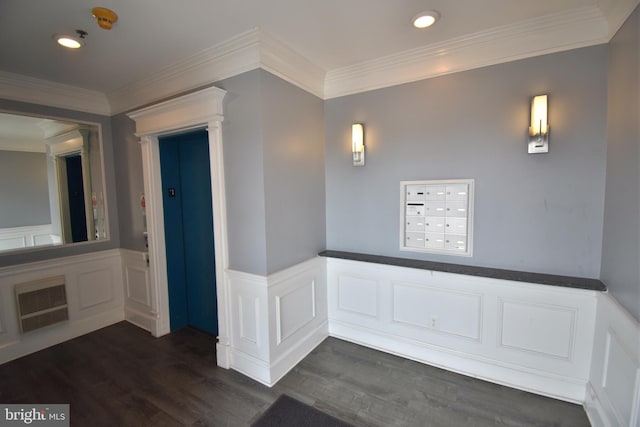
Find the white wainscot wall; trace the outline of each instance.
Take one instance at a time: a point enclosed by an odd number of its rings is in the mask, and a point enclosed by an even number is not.
[[[590,380],[587,389],[585,407],[593,427],[640,427],[640,325],[617,301],[608,294],[599,295]]]
[[[0,270],[0,364],[112,324],[124,319],[123,298],[122,263],[119,249],[94,253],[2,268]],[[64,275],[68,308],[68,320],[26,333],[20,333],[14,288],[16,284],[47,278]]]
[[[265,277],[231,270],[226,273],[229,281],[231,321],[230,356],[230,367],[268,386],[273,385],[328,336],[325,264],[325,259],[318,257]]]
[[[572,402],[583,403],[590,368],[597,297],[597,292],[577,289],[523,283],[338,259],[327,258],[329,335],[446,369],[512,387]]]
[[[152,286],[148,261],[148,254],[144,252],[122,249],[121,248],[124,286],[124,301],[125,319],[130,322],[150,332],[156,337],[160,335],[159,326],[158,299],[158,290],[156,286]]]
[[[61,240],[60,236],[52,234],[52,224],[17,227],[7,228],[0,229],[0,250],[6,250],[26,248],[37,246],[60,244]]]

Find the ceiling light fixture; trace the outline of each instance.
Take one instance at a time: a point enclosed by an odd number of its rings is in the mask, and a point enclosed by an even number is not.
[[[426,28],[431,26],[439,19],[440,15],[437,11],[426,11],[418,14],[413,17],[412,22],[414,27],[420,29]]]
[[[88,32],[81,30],[76,30],[76,35],[74,36],[66,34],[56,34],[52,37],[58,44],[66,48],[73,49],[78,49],[86,45],[84,39]]]
[[[102,28],[106,30],[110,30],[113,24],[118,20],[118,16],[116,13],[109,9],[101,7],[94,7],[92,10],[93,17],[97,20],[98,25]]]

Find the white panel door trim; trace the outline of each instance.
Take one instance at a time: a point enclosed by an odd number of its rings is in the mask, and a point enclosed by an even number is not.
[[[228,248],[226,200],[224,174],[224,159],[222,139],[223,101],[226,91],[215,87],[212,87],[150,106],[127,114],[131,118],[136,121],[136,135],[141,138],[144,182],[147,205],[147,217],[152,284],[156,287],[158,314],[157,335],[163,335],[170,332],[166,261],[159,148],[158,137],[190,130],[205,128],[208,130],[210,162],[215,260],[219,330],[217,348],[217,359],[218,365],[226,368],[230,367],[229,355],[231,330],[229,285],[226,275],[228,267]]]

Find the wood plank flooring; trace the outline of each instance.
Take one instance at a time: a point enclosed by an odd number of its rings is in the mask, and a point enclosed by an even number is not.
[[[284,393],[357,426],[426,426],[430,427],[469,426],[590,426],[582,407],[473,379],[332,338],[328,338],[275,386],[270,389],[234,371],[218,368],[215,363],[214,339],[206,334],[187,328],[161,338],[154,338],[147,332],[125,321],[0,366],[0,403],[71,403],[71,426],[249,426],[280,394]]]

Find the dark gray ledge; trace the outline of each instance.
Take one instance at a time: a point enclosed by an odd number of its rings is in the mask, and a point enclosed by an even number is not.
[[[536,273],[472,266],[392,257],[328,250],[319,253],[320,256],[334,258],[413,268],[474,276],[530,283],[596,291],[607,291],[606,286],[602,281],[595,279]]]

